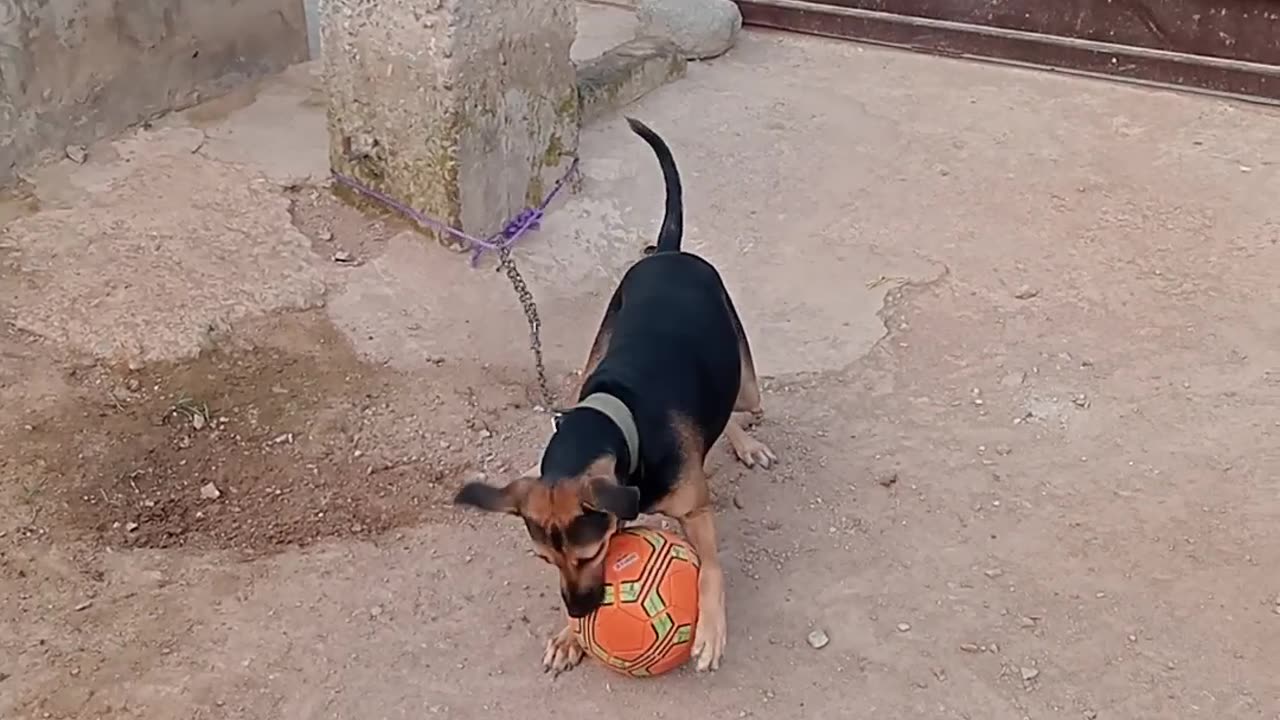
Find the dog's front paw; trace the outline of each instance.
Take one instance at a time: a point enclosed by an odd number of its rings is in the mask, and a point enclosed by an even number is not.
[[[750,468],[757,466],[767,469],[777,461],[777,455],[764,443],[744,433],[741,438],[732,443],[735,454],[742,463]]]
[[[571,669],[581,662],[584,655],[584,651],[573,625],[568,625],[564,629],[548,640],[543,660],[544,671],[557,675]]]
[[[697,672],[713,671],[718,669],[725,650],[727,635],[727,626],[723,600],[702,604],[695,630],[692,654]]]

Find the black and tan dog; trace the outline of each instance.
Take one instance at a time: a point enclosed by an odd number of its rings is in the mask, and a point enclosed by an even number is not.
[[[665,214],[655,250],[628,270],[611,298],[582,372],[577,405],[562,415],[539,465],[503,488],[470,482],[459,491],[455,503],[520,516],[525,522],[537,555],[559,568],[563,601],[571,618],[584,617],[603,601],[603,555],[611,534],[642,513],[661,513],[677,519],[700,557],[699,608],[693,651],[698,671],[718,668],[726,642],[723,571],[719,559],[704,459],[715,441],[725,433],[742,463],[767,467],[777,458],[767,446],[746,434],[746,424],[762,415],[760,392],[746,335],[718,271],[702,258],[682,251],[682,189],[675,163],[665,142],[643,123],[629,119],[630,128],[650,145],[657,156],[666,186]],[[548,642],[543,664],[557,673],[577,665],[584,653],[571,624]]]

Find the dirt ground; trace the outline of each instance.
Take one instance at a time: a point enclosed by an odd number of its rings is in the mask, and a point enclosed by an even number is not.
[[[521,316],[503,276],[425,243],[397,218],[352,210],[326,189],[323,114],[314,68],[306,66],[91,150],[88,162],[47,167],[0,200],[0,718],[557,718],[581,714],[628,718],[1280,718],[1280,285],[1280,113],[1250,105],[785,35],[747,32],[737,49],[628,109],[668,137],[686,179],[689,247],[716,262],[736,296],[765,379],[767,419],[758,432],[783,458],[775,470],[745,470],[721,447],[711,459],[729,586],[729,656],[719,673],[628,682],[591,663],[553,681],[540,670],[542,642],[561,622],[553,576],[529,556],[519,523],[454,511],[446,502],[461,481],[482,476],[497,482],[533,462],[546,435]],[[543,314],[549,371],[562,391],[583,355],[611,286],[655,233],[662,185],[651,155],[615,118],[583,131],[583,184],[517,252]],[[584,27],[609,29],[617,16],[599,9]],[[805,641],[815,628],[831,638],[820,650]]]

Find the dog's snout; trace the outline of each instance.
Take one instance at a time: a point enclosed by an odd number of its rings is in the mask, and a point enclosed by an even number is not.
[[[585,617],[598,608],[602,603],[604,596],[604,589],[603,584],[582,590],[562,590],[562,596],[568,615],[572,618],[577,619]]]

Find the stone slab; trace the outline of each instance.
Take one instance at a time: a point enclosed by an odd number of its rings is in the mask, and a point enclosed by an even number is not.
[[[589,123],[637,100],[652,91],[685,75],[687,64],[681,52],[673,43],[656,38],[640,37],[621,44],[593,59],[579,64],[577,78],[583,123]]]
[[[733,46],[742,27],[742,16],[737,4],[730,0],[638,0],[636,7],[639,35],[668,39],[680,48],[686,58],[692,60],[703,60],[721,56]]]

